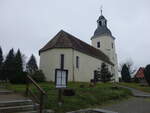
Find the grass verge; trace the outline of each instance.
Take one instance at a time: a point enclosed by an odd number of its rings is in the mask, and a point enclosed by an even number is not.
[[[118,84],[122,85],[133,88],[146,92],[150,93],[150,87],[148,86],[141,86],[140,83],[128,83],[122,82]]]
[[[117,89],[114,89],[111,87],[115,85],[112,83],[99,83],[94,87],[89,87],[89,83],[84,83],[78,82],[74,83],[72,82],[68,83],[68,88],[71,88],[75,90],[75,96],[69,96],[71,97],[63,96],[63,103],[61,107],[58,106],[58,90],[55,88],[54,83],[50,82],[51,83],[40,83],[39,85],[45,90],[48,95],[48,96],[45,100],[46,107],[60,113],[64,113],[64,112],[76,110],[86,108],[100,106],[106,104],[112,103],[117,100],[118,101],[129,98],[132,94],[131,93],[128,89],[121,88]],[[9,89],[11,89],[17,92],[19,92],[23,93],[25,90],[25,85],[15,85],[11,84],[13,85],[9,85]],[[32,86],[31,85],[33,93],[37,93],[34,87]],[[84,85],[84,88],[81,88],[80,85]]]

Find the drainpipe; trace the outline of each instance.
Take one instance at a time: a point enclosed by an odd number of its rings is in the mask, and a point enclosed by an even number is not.
[[[75,82],[74,71],[74,49],[72,49],[72,67],[73,65],[72,69],[72,73],[73,77],[71,78],[73,78],[73,82]]]

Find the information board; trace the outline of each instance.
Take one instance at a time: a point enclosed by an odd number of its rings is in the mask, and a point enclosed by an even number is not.
[[[68,70],[62,69],[56,69],[55,72],[55,82],[56,88],[66,88],[67,87],[67,83],[68,79],[67,81],[68,77]]]

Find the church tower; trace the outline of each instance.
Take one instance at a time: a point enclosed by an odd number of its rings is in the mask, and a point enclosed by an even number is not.
[[[115,48],[115,37],[113,37],[111,32],[108,28],[107,25],[107,21],[105,17],[103,16],[102,11],[101,9],[101,14],[97,21],[97,28],[94,33],[94,34],[91,39],[92,43],[92,47],[93,46],[98,49],[99,49],[105,53],[114,64],[114,66],[109,67],[109,69],[112,73],[114,75],[113,79],[117,82],[118,82],[118,65],[117,56]]]

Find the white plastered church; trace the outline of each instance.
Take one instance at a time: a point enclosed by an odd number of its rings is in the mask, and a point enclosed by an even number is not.
[[[117,56],[115,48],[115,39],[112,35],[111,31],[108,29],[107,25],[107,21],[105,17],[101,14],[97,21],[97,28],[94,33],[94,34],[91,39],[92,43],[91,45],[90,45],[76,37],[62,30],[47,43],[43,48],[39,50],[40,60],[40,69],[44,72],[47,81],[55,81],[55,69],[57,68],[61,68],[63,65],[63,68],[68,70],[68,78],[67,76],[68,81],[72,81],[89,82],[94,78],[94,70],[96,70],[101,67],[101,65],[103,62],[107,64],[110,72],[114,75],[112,79],[116,82],[118,82],[119,77],[118,76],[118,69]]]

